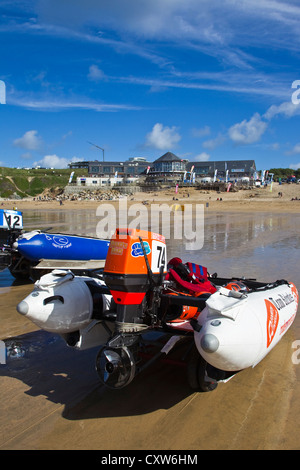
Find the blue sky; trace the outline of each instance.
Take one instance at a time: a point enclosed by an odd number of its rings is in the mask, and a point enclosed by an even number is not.
[[[84,0],[1,0],[0,47],[0,129],[1,134],[0,161],[2,166],[23,167],[36,165],[63,168],[72,160],[102,160],[103,152],[87,142],[93,143],[104,149],[105,159],[110,161],[125,160],[131,157],[144,156],[151,162],[168,151],[193,161],[241,159],[255,159],[258,170],[276,167],[300,168],[300,80],[300,3],[295,0]]]

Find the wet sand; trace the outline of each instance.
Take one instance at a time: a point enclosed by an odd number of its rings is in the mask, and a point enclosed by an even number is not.
[[[265,359],[253,369],[242,371],[226,384],[220,384],[212,393],[198,393],[189,389],[185,368],[157,362],[132,381],[124,390],[112,391],[103,388],[99,382],[94,366],[97,349],[81,352],[72,350],[57,336],[41,331],[17,313],[15,307],[32,289],[32,284],[12,283],[9,277],[0,284],[1,339],[21,342],[26,351],[24,358],[8,358],[6,365],[0,365],[0,411],[1,415],[0,438],[0,449],[86,449],[109,450],[179,450],[194,451],[204,449],[299,449],[300,387],[300,366],[292,363],[293,342],[300,338],[300,321],[298,317],[283,339]],[[300,201],[291,201],[287,191],[291,185],[282,186],[283,198],[277,198],[277,189],[265,197],[266,201],[259,199],[239,197],[229,201],[226,194],[204,194],[201,201],[196,194],[180,202],[208,202],[205,227],[206,233],[204,248],[198,255],[210,269],[218,271],[220,275],[237,272],[269,281],[279,278],[289,278],[300,288],[300,276],[298,266],[300,248],[298,238],[300,219],[299,215]],[[84,227],[78,224],[78,233],[91,229],[98,201],[65,202],[60,208],[57,202],[16,202],[18,209],[23,210],[26,228],[26,212],[31,213],[27,220],[31,227],[42,222],[48,225],[47,212],[56,213],[51,217],[52,231],[64,229],[68,220],[82,210],[90,213],[89,224],[84,221]],[[137,192],[133,202],[149,200],[173,202],[171,195],[147,197]],[[191,253],[185,253],[183,245],[175,244],[168,252],[173,255],[172,249],[187,260]],[[291,190],[300,192],[300,185],[293,185]],[[68,212],[68,218],[60,215]]]

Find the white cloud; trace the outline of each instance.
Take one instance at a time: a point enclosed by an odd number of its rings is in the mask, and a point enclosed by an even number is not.
[[[62,157],[60,157],[55,154],[51,155],[48,155],[44,156],[41,160],[34,162],[33,166],[41,166],[47,168],[52,168],[61,169],[66,168],[68,167],[68,163],[70,163],[71,159],[67,159]],[[78,159],[74,157],[72,160],[77,161]]]
[[[244,120],[231,126],[228,131],[228,134],[231,140],[236,144],[250,144],[258,142],[267,129],[270,121],[275,118],[282,116],[286,118],[291,118],[297,115],[300,115],[300,104],[295,104],[290,101],[281,103],[280,105],[271,105],[262,116],[258,113],[255,113],[250,120]],[[300,142],[294,146],[294,148],[286,154],[296,154],[300,153]],[[207,148],[212,148],[214,141],[210,141],[204,142],[203,146]],[[273,150],[278,150],[280,146],[280,143],[275,143],[269,147]]]
[[[203,143],[203,147],[208,149],[212,150],[221,145],[222,145],[226,138],[223,134],[218,134],[218,136],[216,138],[208,140],[204,142]]]
[[[104,79],[105,77],[105,75],[103,71],[96,65],[91,65],[89,68],[88,79],[96,82]]]
[[[259,113],[255,113],[249,121],[245,120],[230,127],[228,133],[230,138],[234,143],[239,144],[251,144],[259,141],[261,137],[264,133],[268,126],[266,122],[262,121],[261,117]]]
[[[280,143],[276,142],[274,143],[269,145],[269,148],[272,150],[276,151],[280,149]]]
[[[163,0],[138,0],[114,0],[110,1],[86,0],[43,0],[36,3],[37,23],[28,21],[26,26],[39,31],[43,29],[53,34],[73,35],[91,41],[101,41],[114,47],[116,51],[124,51],[124,47],[155,61],[165,64],[165,59],[152,52],[145,44],[149,41],[164,41],[195,50],[215,58],[222,64],[226,63],[233,67],[251,72],[257,64],[262,62],[259,50],[265,47],[272,50],[297,51],[300,34],[299,26],[300,8],[296,0],[216,0],[212,2],[208,0]],[[258,54],[254,57],[254,50],[250,51],[250,47],[257,48]],[[114,31],[115,35],[106,34],[107,29]],[[111,37],[118,37],[119,41]],[[271,54],[267,59],[271,61]]]
[[[29,160],[30,159],[32,159],[32,154],[30,152],[26,152],[22,154],[21,157],[21,158]]]
[[[25,133],[21,138],[15,139],[13,143],[15,145],[14,146],[22,148],[28,150],[40,150],[42,146],[43,142],[41,138],[38,134],[37,130],[30,130]]]
[[[286,155],[293,155],[300,154],[300,143],[296,143],[298,144],[295,144],[293,148],[289,151],[286,152]]]
[[[292,151],[295,155],[296,154],[300,153],[300,143],[298,143],[293,147]]]
[[[208,0],[168,0],[151,0],[126,0],[115,0],[108,2],[100,2],[96,0],[72,0],[72,9],[69,0],[44,0],[37,3],[37,13],[41,23],[64,26],[80,29],[85,25],[95,24],[98,28],[109,27],[120,32],[142,37],[151,38],[173,39],[178,41],[187,40],[201,41],[206,44],[213,43],[223,46],[227,44],[238,43],[238,38],[243,45],[248,36],[256,44],[278,42],[281,46],[286,45],[293,35],[298,36],[299,29],[300,9],[293,0],[245,0],[241,2],[234,0],[216,0],[212,2]],[[253,22],[250,29],[248,21]],[[287,37],[281,35],[284,31]],[[249,30],[244,31],[247,25]]]
[[[210,135],[210,127],[206,125],[202,128],[198,128],[200,129],[194,128],[192,129],[192,133],[193,137],[199,137],[199,138]]]
[[[171,127],[165,126],[165,127],[160,123],[156,123],[153,127],[151,132],[146,135],[146,146],[161,150],[168,150],[174,147],[181,139],[180,133],[179,135],[175,126]]]
[[[284,117],[289,118],[300,114],[300,104],[295,104],[291,101],[287,101],[289,102],[284,102],[279,105],[272,105],[266,112],[263,117],[266,119],[270,120],[279,115],[283,115]]]
[[[33,97],[23,96],[25,97],[10,97],[9,104],[35,110],[44,111],[52,111],[50,112],[77,109],[83,109],[90,110],[98,112],[113,112],[131,110],[139,110],[142,109],[138,106],[134,106],[123,104],[119,104],[99,103],[90,101],[74,100],[69,100],[63,99],[59,100],[57,97],[53,97],[53,99],[47,99],[45,100]]]
[[[201,8],[198,0],[163,0],[138,0],[113,0],[109,2],[100,2],[96,0],[73,0],[70,10],[70,0],[44,0],[34,3],[35,12],[22,24],[15,20],[4,27],[25,29],[36,34],[49,34],[111,47],[119,54],[135,54],[168,70],[173,78],[175,70],[173,59],[159,50],[159,41],[174,43],[184,50],[196,51],[202,54],[214,57],[222,66],[222,73],[217,72],[214,79],[192,79],[190,70],[181,71],[183,80],[153,80],[150,91],[160,91],[167,87],[208,89],[241,93],[280,97],[287,96],[287,76],[277,74],[258,72],[258,66],[263,63],[261,54],[255,57],[253,47],[269,47],[273,50],[278,44],[278,49],[296,50],[300,35],[299,31],[300,7],[295,5],[293,0],[278,1],[274,0],[245,0],[241,2],[234,0],[214,0],[201,0]],[[90,80],[102,80],[105,76],[102,70],[96,65],[92,65],[89,75]],[[123,80],[135,80],[132,72],[129,77],[122,77]],[[150,82],[150,78],[142,76],[140,82],[144,80]],[[230,71],[225,69],[224,64],[230,64]],[[246,72],[241,76],[236,70]],[[200,73],[196,71],[193,75]]]
[[[300,168],[300,162],[298,163],[289,165],[289,168],[292,169],[296,170]]]
[[[196,156],[195,156],[194,160],[200,162],[208,161],[210,159],[210,155],[208,153],[204,152],[202,152],[202,153]]]

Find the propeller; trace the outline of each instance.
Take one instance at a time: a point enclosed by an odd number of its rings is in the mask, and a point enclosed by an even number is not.
[[[104,347],[99,352],[96,359],[96,369],[101,381],[106,387],[114,389],[119,389],[124,387],[130,383],[134,377],[136,368],[134,359],[132,354],[127,347],[116,348]]]

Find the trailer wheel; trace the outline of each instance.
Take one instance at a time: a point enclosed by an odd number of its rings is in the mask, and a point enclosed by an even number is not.
[[[203,392],[207,392],[215,390],[217,387],[218,383],[209,377],[207,373],[207,362],[200,356],[198,367],[198,378],[200,390]]]
[[[195,390],[198,390],[202,392],[207,392],[215,390],[218,384],[217,382],[209,378],[207,371],[207,363],[199,353],[195,346],[191,353],[190,361],[189,361],[187,369],[187,374],[188,382],[191,388]]]

